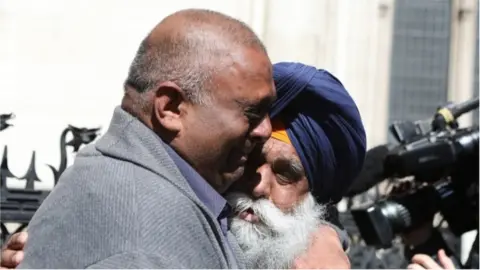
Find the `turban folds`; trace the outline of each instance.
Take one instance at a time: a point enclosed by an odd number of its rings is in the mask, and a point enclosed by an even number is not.
[[[319,202],[325,203],[329,202],[336,203],[341,199],[362,167],[366,151],[366,136],[363,124],[356,104],[338,79],[328,72],[314,67],[298,63],[281,62],[272,66],[277,93],[277,99],[271,108],[270,115],[274,124],[280,121],[285,127],[288,138],[296,150],[305,170],[311,192]]]

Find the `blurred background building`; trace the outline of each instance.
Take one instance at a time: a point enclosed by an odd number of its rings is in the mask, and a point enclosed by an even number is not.
[[[59,138],[63,129],[70,125],[92,128],[102,126],[102,133],[107,128],[115,106],[119,105],[123,93],[122,84],[131,61],[142,38],[165,16],[177,10],[187,8],[208,8],[228,14],[247,22],[265,43],[273,62],[286,61],[299,61],[329,70],[342,81],[358,104],[366,127],[369,147],[389,141],[387,127],[392,121],[425,119],[431,117],[438,106],[449,101],[458,102],[479,95],[478,0],[205,0],[199,1],[185,0],[0,0],[0,114],[15,113],[14,126],[0,133],[0,155],[7,144],[10,170],[17,175],[23,175],[28,168],[32,151],[37,153],[36,169],[41,182],[35,183],[37,189],[50,189],[53,185],[53,175],[45,164],[57,165],[60,161]],[[462,117],[460,124],[478,123],[478,112]],[[21,187],[25,185],[23,180],[7,179],[7,187]]]
[[[114,107],[119,104],[122,96],[122,84],[139,43],[149,30],[165,16],[177,10],[192,7],[210,8],[246,21],[265,42],[273,62],[284,61],[299,61],[329,70],[343,82],[358,104],[368,133],[368,146],[372,147],[388,140],[387,126],[391,121],[408,119],[413,120],[431,117],[436,107],[448,101],[461,101],[478,94],[478,0],[301,0],[297,1],[277,0],[213,0],[199,1],[187,0],[169,1],[147,0],[0,0],[0,113],[15,113],[14,126],[0,133],[0,144],[8,144],[11,171],[22,175],[28,166],[33,149],[37,154],[37,171],[43,182],[38,184],[38,188],[49,188],[52,184],[52,176],[45,164],[58,164],[59,158],[58,142],[61,131],[69,124],[81,127],[107,127]],[[473,121],[471,116],[463,116],[463,124]],[[478,122],[478,112],[473,120]]]

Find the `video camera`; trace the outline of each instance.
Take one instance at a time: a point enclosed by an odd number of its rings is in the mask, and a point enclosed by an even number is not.
[[[433,223],[434,216],[440,212],[452,232],[458,236],[468,231],[478,229],[479,158],[479,130],[478,126],[459,128],[456,119],[461,115],[478,107],[479,99],[477,98],[457,105],[451,104],[438,109],[432,121],[412,121],[397,122],[391,125],[390,131],[400,144],[389,150],[383,162],[383,179],[391,178],[398,179],[409,177],[414,180],[400,180],[398,188],[392,190],[388,196],[370,205],[357,207],[351,210],[352,215],[363,239],[367,245],[385,248],[390,247],[396,235],[410,232],[428,222]]]

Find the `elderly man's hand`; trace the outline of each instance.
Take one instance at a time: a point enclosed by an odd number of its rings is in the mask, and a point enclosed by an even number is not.
[[[326,225],[322,225],[315,234],[312,242],[307,252],[295,260],[293,267],[295,269],[350,269],[350,264],[349,260],[343,249],[337,233],[334,229]]]
[[[455,269],[455,266],[451,259],[447,256],[444,250],[439,250],[438,253],[438,259],[442,265],[442,267],[429,256],[424,254],[418,254],[414,255],[412,259],[412,264],[408,265],[408,269]]]
[[[6,244],[2,248],[0,265],[0,269],[5,269],[16,268],[20,264],[24,257],[24,253],[23,250],[28,237],[27,232],[19,232],[12,235]]]

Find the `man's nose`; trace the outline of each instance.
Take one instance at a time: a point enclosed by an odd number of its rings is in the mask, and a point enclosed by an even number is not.
[[[257,175],[260,179],[256,183],[252,190],[252,196],[255,198],[269,198],[271,186],[270,185],[270,179],[272,176],[271,169],[270,169],[268,164],[264,164],[257,169]]]
[[[263,143],[264,142],[270,138],[272,132],[272,128],[269,116],[267,114],[267,116],[263,118],[261,122],[252,130],[250,135],[255,141],[259,143]]]

